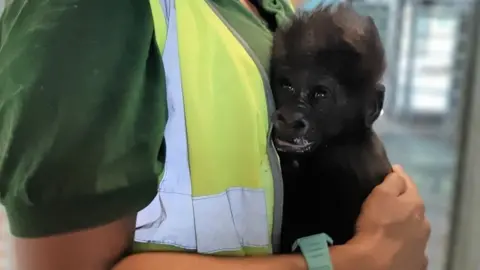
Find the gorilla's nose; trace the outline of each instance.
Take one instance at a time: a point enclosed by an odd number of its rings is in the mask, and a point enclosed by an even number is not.
[[[301,136],[305,135],[309,127],[309,122],[305,119],[305,115],[299,112],[285,113],[281,111],[277,111],[274,116],[274,126],[277,131],[283,132],[288,131],[292,132],[294,136]]]

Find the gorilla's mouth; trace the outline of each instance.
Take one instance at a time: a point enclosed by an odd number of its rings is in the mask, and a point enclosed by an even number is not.
[[[312,150],[315,143],[311,141],[309,141],[304,138],[295,138],[291,141],[288,141],[277,138],[275,138],[274,141],[276,149],[281,152],[298,153],[302,153],[309,152]]]

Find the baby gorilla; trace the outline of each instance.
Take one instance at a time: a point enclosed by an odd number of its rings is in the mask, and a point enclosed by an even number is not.
[[[282,252],[289,253],[294,242],[298,238],[324,232],[331,236],[335,244],[342,244],[351,239],[355,231],[355,224],[363,202],[375,186],[382,182],[392,168],[381,142],[372,129],[372,125],[382,110],[384,95],[384,87],[380,82],[385,69],[384,50],[376,27],[371,17],[361,16],[346,4],[334,7],[322,8],[296,15],[289,24],[276,30],[273,44],[270,74],[273,92],[278,109],[273,117],[273,139],[280,156],[284,180],[284,209],[282,231]]]

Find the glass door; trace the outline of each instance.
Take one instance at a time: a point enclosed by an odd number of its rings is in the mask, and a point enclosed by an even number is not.
[[[387,91],[384,112],[374,127],[383,141],[392,162],[401,164],[416,182],[425,201],[428,216],[432,224],[432,233],[428,248],[431,270],[480,270],[478,263],[480,246],[473,244],[470,240],[476,232],[477,244],[480,240],[480,209],[473,209],[472,205],[480,207],[480,191],[473,186],[480,183],[478,167],[480,160],[480,148],[480,140],[480,127],[463,130],[465,126],[473,126],[473,120],[480,125],[480,114],[474,115],[472,110],[465,110],[465,101],[472,101],[474,96],[471,85],[465,84],[471,74],[480,74],[480,67],[474,72],[470,70],[474,59],[470,49],[479,45],[470,31],[474,25],[480,25],[478,17],[474,23],[473,2],[460,0],[417,1],[409,0],[352,0],[353,4],[359,12],[373,17],[379,29],[385,46],[388,59],[388,70],[384,79],[387,87]],[[477,226],[473,226],[474,211],[476,212]],[[478,100],[476,110],[480,111],[480,100]],[[476,161],[478,165],[471,168]],[[476,150],[464,151],[471,148]]]
[[[402,164],[418,185],[426,204],[428,216],[432,224],[432,234],[428,250],[430,261],[429,269],[436,270],[446,269],[451,227],[451,216],[453,197],[456,185],[459,159],[458,133],[462,117],[459,113],[461,106],[460,99],[466,97],[467,93],[459,82],[464,79],[469,62],[466,56],[465,43],[470,42],[464,26],[472,23],[469,13],[472,4],[467,2],[431,3],[424,3],[417,1],[404,1],[402,8],[402,23],[398,37],[398,47],[397,59],[390,59],[390,65],[398,64],[390,75],[389,94],[385,109],[387,113],[377,123],[377,130],[384,141],[392,162]]]

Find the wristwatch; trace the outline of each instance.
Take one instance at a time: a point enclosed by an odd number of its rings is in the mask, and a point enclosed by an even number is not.
[[[326,233],[322,233],[300,238],[296,240],[292,247],[292,251],[296,250],[299,247],[303,256],[305,257],[309,270],[333,270],[333,268],[329,252],[329,245],[333,245],[333,240]]]

